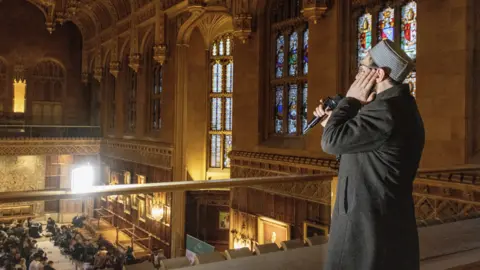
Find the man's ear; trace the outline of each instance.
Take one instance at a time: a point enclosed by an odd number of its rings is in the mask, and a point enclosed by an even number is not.
[[[386,79],[387,74],[385,70],[386,69],[380,68],[379,67],[376,71],[376,83],[379,83]]]

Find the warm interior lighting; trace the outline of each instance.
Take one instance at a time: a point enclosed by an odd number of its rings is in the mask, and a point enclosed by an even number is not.
[[[85,165],[87,166],[83,166],[73,169],[72,172],[71,188],[72,192],[77,193],[88,192],[91,187],[93,186],[94,180],[94,174],[93,167],[90,165]]]
[[[13,108],[13,112],[18,113],[24,113],[25,111],[25,101],[26,85],[26,81],[24,80],[14,80],[14,91]]]
[[[160,205],[155,205],[152,207],[151,214],[152,216],[155,220],[160,221],[163,219],[164,210],[162,206]]]

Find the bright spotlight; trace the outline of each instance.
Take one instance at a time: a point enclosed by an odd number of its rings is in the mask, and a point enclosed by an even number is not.
[[[71,188],[72,192],[77,193],[81,193],[86,192],[93,186],[94,182],[94,171],[92,166],[90,165],[85,165],[87,166],[83,166],[73,169],[72,172]]]

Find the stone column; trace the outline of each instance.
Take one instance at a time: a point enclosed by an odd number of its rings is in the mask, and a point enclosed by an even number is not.
[[[186,129],[186,111],[184,107],[187,103],[187,80],[185,79],[187,76],[187,44],[178,44],[175,51],[176,68],[175,103],[174,141],[173,164],[173,181],[183,181],[187,179],[186,175],[185,158],[184,156],[186,143],[186,137],[184,133]],[[185,192],[179,192],[181,191],[172,193],[172,221],[171,226],[172,230],[171,241],[171,257],[178,257],[184,255],[185,223],[185,205],[186,201]]]
[[[417,66],[417,86],[416,97],[418,106],[423,119],[426,133],[426,142],[421,163],[422,167],[433,168],[438,168],[466,163],[468,106],[472,75],[468,72],[471,67],[472,52],[468,42],[473,38],[470,34],[469,18],[470,0],[463,0],[447,1],[444,5],[440,5],[434,0],[427,1],[418,1],[417,11],[418,39],[416,68]]]

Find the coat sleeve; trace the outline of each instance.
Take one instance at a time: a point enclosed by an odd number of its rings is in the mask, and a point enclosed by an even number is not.
[[[358,100],[351,98],[345,98],[339,103],[337,107],[332,113],[324,129],[321,145],[324,151],[329,154],[338,155],[353,153],[373,151],[379,148],[389,137],[393,128],[393,120],[387,103],[382,100],[377,100],[362,107]]]

